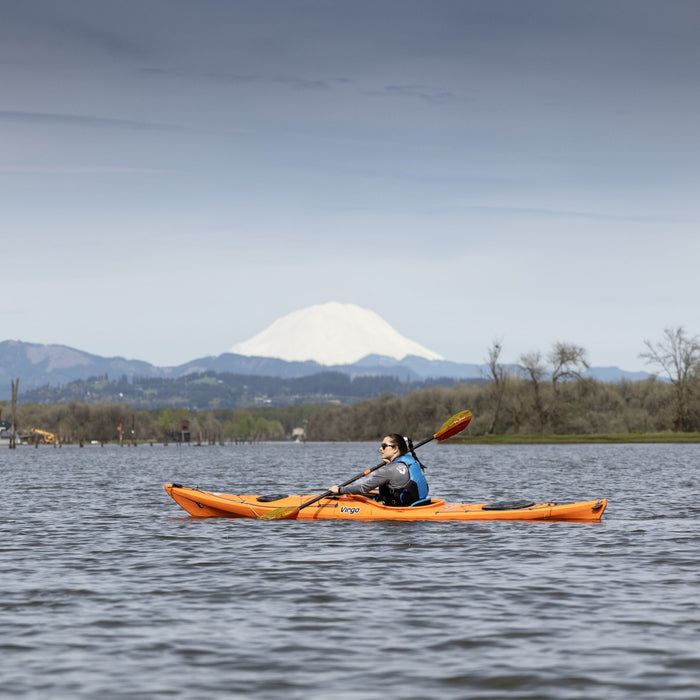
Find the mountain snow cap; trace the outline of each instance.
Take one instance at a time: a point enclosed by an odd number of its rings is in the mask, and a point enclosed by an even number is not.
[[[312,360],[326,366],[352,364],[369,355],[376,354],[401,360],[409,354],[432,360],[443,360],[440,355],[401,335],[375,312],[349,303],[329,302],[293,312],[276,320],[267,328],[248,340],[234,345],[230,351],[240,355],[277,358],[287,361],[305,361]]]

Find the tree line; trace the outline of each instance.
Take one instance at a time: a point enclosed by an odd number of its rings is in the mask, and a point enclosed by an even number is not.
[[[467,432],[472,435],[579,434],[615,434],[700,431],[700,338],[688,335],[682,327],[666,329],[660,341],[645,341],[644,359],[661,370],[665,378],[651,377],[642,381],[602,382],[582,375],[588,364],[583,347],[558,341],[547,353],[533,352],[522,355],[515,368],[501,364],[502,341],[494,341],[488,351],[484,382],[420,388],[405,395],[386,392],[378,397],[348,405],[319,404],[201,411],[181,408],[141,409],[125,404],[92,404],[76,401],[48,406],[32,403],[17,406],[19,430],[35,427],[57,434],[62,442],[113,441],[125,436],[125,440],[170,442],[181,439],[183,421],[187,421],[192,442],[207,443],[246,440],[286,440],[303,428],[304,440],[374,440],[390,432],[399,432],[420,439],[432,435],[447,417],[468,408],[474,416]]]
[[[16,408],[16,425],[19,436],[31,441],[37,439],[32,430],[37,429],[54,434],[61,444],[73,444],[122,442],[126,444],[150,442],[173,443],[185,441],[200,444],[217,444],[225,442],[276,440],[289,440],[297,427],[302,427],[324,407],[318,406],[199,411],[182,408],[138,409],[126,404],[100,404],[73,401],[56,405],[24,404]]]

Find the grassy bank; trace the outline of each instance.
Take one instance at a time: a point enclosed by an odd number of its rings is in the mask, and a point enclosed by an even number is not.
[[[509,435],[459,436],[449,440],[454,444],[561,444],[610,443],[700,443],[700,432],[684,433],[662,432],[664,433],[636,433],[614,434],[568,435],[551,435],[531,434]]]

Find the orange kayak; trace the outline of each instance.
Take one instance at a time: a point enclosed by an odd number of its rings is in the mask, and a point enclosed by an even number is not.
[[[389,507],[361,495],[342,495],[321,499],[296,513],[293,519],[308,520],[342,519],[369,521],[449,521],[526,520],[599,521],[607,506],[607,499],[570,503],[481,503],[477,504],[449,503],[442,499],[432,499],[428,504],[409,507]],[[184,487],[178,484],[165,484],[164,488],[174,501],[194,517],[260,518],[279,508],[295,509],[318,494],[281,496],[234,495]]]

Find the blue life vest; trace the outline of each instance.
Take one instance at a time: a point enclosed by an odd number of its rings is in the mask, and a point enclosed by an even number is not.
[[[394,506],[409,506],[420,500],[427,499],[429,495],[429,488],[421,467],[415,458],[410,454],[406,454],[397,458],[394,462],[402,462],[409,468],[409,481],[405,486],[398,488],[390,488],[386,485],[381,486],[379,489],[380,496],[385,505]]]

